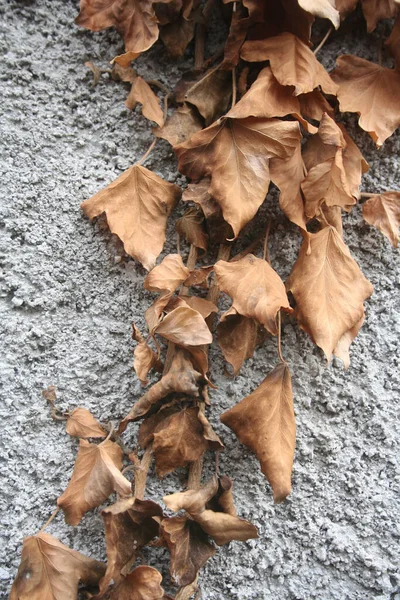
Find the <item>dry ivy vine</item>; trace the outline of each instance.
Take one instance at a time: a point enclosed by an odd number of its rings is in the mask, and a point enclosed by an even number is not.
[[[199,570],[221,544],[258,537],[255,526],[238,516],[233,502],[232,481],[218,472],[206,483],[201,482],[203,454],[208,450],[218,454],[224,446],[206,418],[210,386],[208,356],[220,291],[231,297],[232,305],[221,317],[216,330],[217,342],[235,374],[267,336],[277,336],[277,365],[252,393],[220,418],[257,457],[277,503],[291,492],[291,475],[295,446],[295,423],[290,371],[281,349],[281,320],[294,317],[330,361],[333,354],[349,366],[349,348],[364,321],[364,305],[374,289],[350,254],[343,238],[342,216],[360,201],[366,222],[379,228],[397,247],[400,216],[400,191],[360,194],[359,187],[368,164],[340,121],[340,112],[356,112],[361,126],[380,147],[400,124],[400,17],[398,0],[360,0],[369,33],[380,19],[396,18],[385,48],[394,58],[394,69],[350,55],[339,56],[336,69],[329,75],[316,57],[329,35],[356,7],[359,0],[224,0],[223,13],[231,21],[225,45],[216,55],[204,59],[207,20],[218,2],[193,0],[82,0],[77,24],[95,31],[114,26],[124,38],[125,53],[114,58],[111,75],[132,85],[126,104],[130,108],[141,102],[143,115],[156,124],[154,141],[141,160],[81,206],[90,220],[105,213],[110,230],[120,238],[126,252],[149,271],[143,286],[158,295],[145,314],[148,332],[141,332],[133,324],[134,368],[144,387],[151,369],[162,373],[158,382],[148,389],[120,422],[117,430],[101,425],[84,407],[62,414],[56,407],[55,387],[44,392],[54,418],[66,421],[67,433],[81,439],[71,482],[57,501],[58,508],[40,532],[24,540],[21,564],[11,591],[10,600],[74,600],[82,583],[91,599],[152,600],[171,598],[164,593],[161,574],[151,566],[133,566],[144,545],[165,545],[170,550],[170,574],[178,589],[175,600],[186,600],[196,593]],[[233,244],[264,202],[271,181],[280,189],[280,209],[302,231],[303,243],[285,286],[269,262],[266,232],[263,258],[254,255],[260,239],[232,257]],[[177,155],[179,171],[191,180],[181,197],[188,207],[177,223],[177,233],[191,245],[185,265],[180,253],[168,255],[156,266],[165,241],[167,219],[182,194],[180,188],[162,179],[142,165],[160,137],[168,140]],[[43,530],[61,508],[69,525],[77,526],[86,512],[102,505],[115,492],[118,500],[102,510],[106,538],[107,565],[69,549]],[[130,63],[160,38],[172,57],[179,57],[195,37],[195,62],[192,75],[181,80],[173,93],[156,81],[146,81],[136,74]],[[152,459],[161,478],[179,467],[189,465],[187,488],[162,499],[177,516],[166,516],[160,504],[145,498],[147,475]],[[128,449],[120,438],[130,422],[141,420],[138,441],[139,452]],[[316,16],[331,21],[327,34],[312,51],[311,28]],[[214,265],[198,266],[210,245],[219,244],[218,259]],[[169,343],[163,362],[158,335]],[[89,62],[96,83],[103,72]],[[164,107],[154,89],[164,97]]]

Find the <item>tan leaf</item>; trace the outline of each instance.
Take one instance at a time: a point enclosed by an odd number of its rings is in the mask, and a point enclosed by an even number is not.
[[[373,293],[373,287],[361,272],[346,246],[335,229],[331,227],[326,227],[314,235],[310,235],[303,243],[297,260],[286,284],[287,290],[292,292],[296,302],[295,314],[301,327],[310,335],[315,343],[322,348],[328,360],[342,336],[360,320],[364,312],[363,301]]]
[[[187,240],[189,244],[192,244],[206,252],[208,245],[208,237],[204,228],[204,216],[202,210],[196,207],[189,207],[181,218],[177,220],[176,227],[178,234]]]
[[[335,0],[298,0],[299,5],[306,11],[317,17],[329,19],[332,23],[337,30],[340,25],[340,15],[338,11],[335,7]]]
[[[229,315],[238,313],[243,316],[256,319],[261,324],[273,335],[277,334],[276,316],[281,307],[287,312],[292,312],[288,300],[282,280],[266,261],[249,254],[243,258],[234,262],[218,261],[214,267],[220,289],[228,294],[233,300],[231,308],[223,315],[222,320]]]
[[[271,159],[270,164],[270,176],[276,186],[280,189],[279,202],[281,208],[289,220],[298,225],[301,229],[306,230],[306,224],[303,198],[301,190],[301,183],[304,179],[305,173],[305,168],[302,155],[300,142],[294,152],[288,159]]]
[[[224,52],[224,59],[221,65],[221,69],[229,70],[236,67],[240,59],[240,50],[246,38],[249,28],[252,24],[252,19],[245,16],[245,9],[240,4],[236,4],[237,8],[235,12],[232,12],[231,21],[228,36],[225,43]]]
[[[150,48],[158,38],[158,28],[151,0],[97,0],[94,2],[91,0],[81,0],[80,5],[80,12],[75,21],[77,24],[93,31],[99,31],[114,26],[124,39],[126,52],[140,53]]]
[[[148,271],[152,268],[164,245],[167,218],[178,199],[180,195],[180,189],[176,185],[168,183],[147,169],[139,165],[134,165],[120,175],[117,179],[104,189],[82,204],[82,208],[85,214],[91,219],[105,212],[110,229],[122,240],[126,252],[138,260]]]
[[[207,175],[211,176],[211,183],[208,191],[221,207],[224,218],[231,226],[236,237],[245,224],[251,220],[264,200],[269,186],[269,159],[275,157],[286,158],[293,153],[301,137],[298,124],[293,122],[285,122],[274,119],[261,119],[250,117],[246,119],[221,119],[206,129],[194,135],[189,141],[179,145],[175,149],[179,159],[179,168],[181,172],[194,180],[198,180]]]
[[[184,346],[195,346],[212,343],[212,335],[204,319],[199,312],[187,306],[181,306],[168,313],[154,331],[169,341]]]
[[[186,287],[195,286],[199,286],[208,289],[208,279],[214,267],[213,266],[202,267],[198,269],[191,270],[189,277],[183,282]]]
[[[295,446],[295,434],[296,430],[290,372],[287,364],[279,364],[264,380],[254,392],[231,409],[221,415],[221,421],[235,432],[241,443],[245,444],[252,451],[256,453],[261,465],[261,469],[271,485],[275,503],[284,500],[291,491],[291,477]]]
[[[153,132],[155,136],[165,139],[173,146],[183,142],[190,138],[193,134],[202,129],[202,124],[194,109],[185,103],[183,106],[178,107],[174,113],[167,120],[163,127],[159,128],[154,128]]]
[[[385,44],[389,49],[395,60],[395,66],[398,71],[400,68],[400,11],[394,23],[391,33],[389,37],[386,41]]]
[[[201,298],[196,296],[188,296],[184,295],[179,297],[179,299],[184,301],[184,303],[194,310],[200,313],[205,320],[211,313],[218,312],[218,307],[212,302],[206,299]]]
[[[311,92],[319,85],[325,93],[335,95],[338,88],[324,68],[307,45],[291,33],[286,32],[276,37],[260,40],[251,40],[244,43],[240,56],[246,61],[257,62],[268,60],[273,74],[280,84],[295,87],[294,95]]]
[[[206,219],[216,216],[221,210],[217,202],[214,201],[208,191],[210,187],[211,179],[209,178],[204,178],[195,183],[190,183],[184,191],[181,199],[185,202],[193,202],[200,206]]]
[[[148,346],[146,342],[141,342],[135,347],[134,354],[134,361],[133,366],[137,376],[143,385],[147,385],[149,382],[147,377],[150,370],[153,369],[158,372],[162,372],[163,364],[156,353]]]
[[[376,27],[379,20],[384,19],[389,19],[394,17],[398,9],[395,0],[361,0],[361,4],[364,15],[367,22],[367,31],[372,32]]]
[[[342,360],[344,364],[344,368],[347,370],[350,365],[350,358],[349,349],[351,344],[354,340],[357,335],[363,324],[365,319],[365,315],[363,314],[359,321],[349,330],[342,335],[337,344],[333,352],[336,357]]]
[[[335,228],[339,235],[343,239],[342,209],[338,206],[328,207],[324,202],[320,207],[320,211],[317,217],[318,221],[320,222],[322,227],[324,227],[328,224]]]
[[[334,112],[330,104],[318,90],[314,90],[306,94],[300,94],[297,98],[299,102],[301,114],[306,118],[320,121],[325,113],[326,113],[333,117]]]
[[[210,557],[214,555],[216,551],[215,547],[209,543],[207,536],[202,530],[198,524],[184,516],[164,519],[161,523],[161,532],[171,554],[170,572],[172,578],[177,585],[184,586],[188,585],[194,581],[198,572]]]
[[[194,105],[205,120],[207,126],[209,125],[219,117],[225,113],[228,107],[231,96],[231,74],[225,71],[212,69],[206,73],[201,74],[199,81],[193,83],[186,92],[183,99],[188,103]]]
[[[368,199],[363,206],[363,217],[368,223],[378,228],[389,240],[393,247],[398,247],[399,237],[400,213],[400,192],[396,192],[392,191],[379,194]]]
[[[128,108],[133,110],[138,102],[142,104],[142,114],[148,119],[156,122],[159,127],[163,127],[164,121],[163,112],[160,106],[158,98],[146,81],[139,76],[138,75],[135,79],[125,103]]]
[[[68,434],[74,437],[85,438],[104,438],[108,435],[100,424],[86,408],[75,408],[70,415],[66,424],[66,430]]]
[[[24,539],[20,566],[9,596],[9,600],[73,600],[77,598],[79,581],[89,586],[97,586],[100,579],[103,575],[105,570],[105,565],[65,546],[55,538],[45,533],[41,533]]]
[[[189,269],[184,264],[180,255],[178,254],[168,254],[162,261],[162,262],[151,270],[146,277],[144,281],[144,288],[150,291],[159,293],[166,292],[172,293],[186,280],[190,273]]]
[[[161,586],[162,578],[161,574],[155,568],[144,565],[137,567],[123,579],[121,583],[111,593],[110,600],[161,600],[165,598],[164,591]]]
[[[257,343],[257,332],[258,328],[256,320],[237,314],[227,316],[224,320],[220,322],[217,328],[217,338],[225,359],[232,365],[234,375],[238,374],[245,360],[252,357]]]
[[[72,476],[67,488],[57,501],[58,506],[64,511],[66,522],[71,525],[77,525],[85,513],[103,503],[113,492],[117,492],[120,496],[129,496],[131,492],[131,483],[121,474],[123,451],[116,443],[106,440],[98,445],[89,443],[84,440],[80,440],[80,447]]]
[[[164,25],[160,28],[160,37],[172,59],[176,59],[182,57],[188,45],[194,37],[195,27],[195,21],[192,19],[188,20],[182,14],[175,22]]]
[[[129,66],[132,60],[135,60],[139,55],[140,57],[141,52],[140,52],[129,51],[117,56],[113,59],[114,65],[115,63],[117,64],[124,68],[130,67]]]
[[[251,32],[253,39],[262,39],[279,35],[283,31],[290,32],[298,37],[308,44],[310,40],[311,30],[311,26],[315,19],[312,15],[301,8],[296,0],[266,0],[263,2],[264,16],[264,22],[253,26]]]
[[[350,13],[354,11],[358,3],[358,0],[335,0],[336,9],[338,10],[340,14],[342,19],[346,18]]]
[[[400,105],[397,100],[400,96],[400,71],[389,69],[355,56],[349,55],[342,55],[337,60],[337,67],[331,74],[333,79],[340,86],[337,93],[341,112],[355,112],[360,115],[359,124],[361,128],[368,132],[379,148],[386,140],[400,124]]]

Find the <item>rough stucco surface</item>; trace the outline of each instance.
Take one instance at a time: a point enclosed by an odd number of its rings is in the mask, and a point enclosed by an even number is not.
[[[141,156],[151,142],[151,127],[136,109],[132,114],[124,106],[127,89],[104,76],[97,88],[91,88],[91,75],[83,64],[86,59],[103,65],[123,48],[120,38],[112,31],[93,34],[75,27],[76,3],[59,0],[4,0],[0,1],[2,65],[1,74],[1,155],[2,163],[0,248],[2,264],[1,325],[3,340],[1,359],[1,503],[0,578],[1,598],[5,598],[19,563],[22,538],[38,531],[54,509],[55,501],[69,482],[78,443],[66,435],[63,424],[52,421],[40,391],[49,385],[57,385],[60,407],[85,406],[104,422],[124,415],[142,390],[132,371],[131,320],[144,329],[143,313],[153,297],[141,288],[145,271],[133,261],[118,262],[121,248],[103,226],[90,224],[80,213],[79,203],[106,185]],[[276,362],[275,340],[268,340],[234,380],[224,375],[224,365],[216,346],[211,349],[212,378],[219,387],[212,394],[211,420],[227,447],[220,459],[221,471],[233,477],[239,514],[259,527],[259,540],[222,547],[202,572],[201,585],[204,600],[236,599],[295,600],[386,600],[400,598],[399,557],[399,474],[398,470],[399,356],[399,255],[381,234],[364,224],[359,206],[344,221],[345,242],[376,290],[366,305],[367,320],[351,351],[352,365],[346,373],[338,360],[326,369],[321,354],[293,322],[284,325],[283,351],[292,369],[297,423],[297,441],[292,494],[286,502],[274,507],[268,485],[260,473],[257,461],[218,420],[218,414],[252,391]],[[346,124],[372,166],[364,181],[365,191],[399,189],[400,134],[394,135],[378,153],[368,136],[357,128],[355,116],[347,115]],[[48,529],[65,543],[96,558],[105,559],[101,517],[96,510],[86,515],[78,528],[67,527],[60,514]],[[345,51],[376,61],[377,39],[388,30],[384,24],[368,39],[361,19],[356,16],[341,36],[334,35],[320,55],[331,70],[336,56]],[[272,195],[266,210],[276,213],[277,223],[270,240],[271,261],[282,277],[287,277],[301,241],[298,233],[274,207],[277,199]],[[138,73],[172,86],[183,72],[192,66],[191,49],[177,65],[170,62],[158,45],[137,62]],[[183,184],[168,144],[161,141],[145,165],[167,179]],[[185,474],[183,470],[157,483],[153,471],[149,479],[148,496],[156,499],[183,486]],[[163,550],[145,550],[144,559],[168,576],[167,553]],[[136,426],[130,426],[125,442],[134,445]],[[172,221],[166,251],[175,251]],[[214,469],[211,457],[206,460],[206,474]],[[265,228],[265,210],[257,221]]]

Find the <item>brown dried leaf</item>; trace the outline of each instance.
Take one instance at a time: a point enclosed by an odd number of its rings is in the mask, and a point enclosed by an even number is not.
[[[130,66],[131,61],[135,60],[139,55],[140,57],[141,52],[137,52],[129,51],[119,55],[118,55],[114,58],[112,62],[119,65],[124,68],[126,68]]]
[[[75,408],[70,415],[66,424],[66,430],[68,434],[74,437],[85,438],[104,438],[108,435],[100,424],[86,408]]]
[[[293,312],[289,304],[284,285],[279,276],[266,261],[250,254],[235,262],[218,261],[214,268],[220,289],[228,294],[233,300],[231,308],[223,315],[222,320],[229,315],[237,313],[246,317],[255,319],[260,323],[273,335],[277,334],[276,316],[281,307],[287,312]]]
[[[398,71],[400,68],[400,11],[394,23],[391,33],[389,37],[386,41],[385,44],[389,49],[395,60],[395,66]]]
[[[144,117],[157,123],[158,127],[163,127],[164,121],[163,111],[160,106],[158,98],[146,81],[139,76],[138,75],[135,79],[125,103],[128,108],[133,110],[138,102],[142,104],[142,113]]]
[[[363,206],[363,217],[368,223],[378,228],[389,240],[393,247],[398,247],[399,237],[400,215],[400,192],[391,191],[378,194],[368,199]]]
[[[131,483],[121,474],[123,451],[116,443],[106,440],[98,445],[90,443],[84,440],[80,440],[80,445],[72,476],[67,488],[57,501],[58,506],[64,511],[66,522],[71,525],[77,525],[85,513],[101,504],[115,491],[122,497],[131,495]]]
[[[208,191],[210,187],[211,179],[209,178],[204,178],[196,183],[190,183],[184,191],[182,197],[182,201],[187,202],[193,202],[200,206],[206,219],[218,216],[220,214],[221,210],[217,202],[214,201]]]
[[[394,17],[398,9],[398,6],[395,0],[361,0],[361,5],[367,24],[367,31],[370,33],[375,29],[379,20],[384,19],[389,19]]]
[[[336,94],[338,87],[332,80],[324,68],[307,45],[291,33],[286,32],[276,37],[260,40],[251,40],[244,43],[240,56],[246,61],[257,62],[268,60],[273,74],[280,84],[295,87],[294,95],[311,92],[320,85],[326,94]]]
[[[300,113],[306,118],[320,121],[325,113],[329,114],[329,116],[334,116],[334,111],[329,103],[321,93],[317,90],[314,90],[306,94],[300,94],[297,98],[300,104]]]
[[[306,11],[313,15],[321,18],[325,18],[330,20],[336,29],[338,29],[340,25],[340,15],[338,11],[335,7],[335,0],[298,0],[299,5]]]
[[[166,48],[170,56],[174,59],[182,57],[188,45],[194,37],[195,27],[195,21],[192,19],[188,20],[182,14],[175,22],[164,25],[160,28],[160,37]]]
[[[350,365],[350,358],[349,349],[351,344],[354,340],[357,335],[363,324],[365,319],[364,312],[361,319],[349,330],[343,334],[343,335],[339,340],[333,352],[336,357],[342,360],[344,364],[344,368],[347,370]]]
[[[189,207],[181,218],[177,220],[176,227],[177,233],[188,241],[188,242],[205,251],[207,250],[208,242],[208,237],[204,228],[204,216],[202,210],[196,207]]]
[[[368,132],[379,148],[400,124],[400,105],[398,101],[400,94],[400,72],[394,69],[389,69],[355,56],[349,55],[342,55],[337,60],[337,68],[330,74],[339,87],[337,94],[342,112],[355,112],[360,115],[359,124],[361,128]]]
[[[163,127],[153,129],[153,134],[157,137],[165,139],[173,146],[183,142],[190,138],[195,133],[202,129],[202,124],[200,119],[194,109],[185,103],[183,106],[179,106],[173,114],[167,120]]]
[[[44,532],[24,539],[20,566],[10,593],[9,600],[73,600],[77,598],[79,581],[89,586],[97,586],[105,571],[105,564],[92,559],[66,546],[50,535]]]
[[[302,147],[299,143],[294,152],[288,159],[271,159],[270,164],[270,172],[271,178],[275,184],[280,190],[279,201],[280,207],[290,221],[298,225],[301,229],[306,230],[306,225],[303,196],[301,190],[301,184],[305,175],[305,169],[301,151]]]
[[[201,298],[196,296],[191,296],[181,295],[178,300],[181,302],[182,301],[191,308],[195,310],[200,313],[205,320],[210,314],[214,312],[218,312],[218,307],[212,302],[206,299]]]
[[[245,11],[241,6],[241,4],[236,4],[237,10],[232,13],[230,26],[228,35],[224,49],[224,59],[221,65],[221,69],[229,70],[237,66],[240,58],[240,50],[246,38],[249,28],[252,23],[252,19],[245,16]]]
[[[179,345],[188,346],[196,346],[212,343],[212,335],[204,319],[198,311],[186,306],[179,306],[166,315],[159,325],[155,329],[154,331],[169,341]]]
[[[302,244],[298,258],[286,283],[287,290],[292,292],[296,302],[295,314],[301,327],[310,335],[315,343],[322,348],[328,360],[342,336],[359,322],[364,312],[363,301],[373,293],[373,287],[361,272],[357,264],[351,256],[349,251],[334,227],[326,227],[314,235],[310,235]]]
[[[238,314],[227,316],[224,320],[220,322],[217,328],[217,339],[225,359],[232,365],[234,375],[238,374],[245,360],[253,356],[257,341],[258,326],[255,320]]]
[[[183,282],[186,287],[195,286],[199,286],[208,289],[208,279],[210,275],[214,268],[212,264],[212,266],[202,267],[198,269],[191,270],[189,277]]]
[[[164,591],[161,586],[162,576],[155,568],[144,565],[137,567],[123,579],[123,581],[110,593],[109,600],[161,600],[165,598]]]
[[[261,469],[271,485],[275,503],[284,500],[291,491],[291,477],[295,446],[295,434],[296,430],[290,372],[287,364],[279,364],[264,380],[254,392],[231,409],[221,415],[221,421],[233,430],[241,442],[256,453],[261,465]]]
[[[206,129],[194,135],[189,141],[179,145],[175,149],[179,159],[179,171],[197,181],[207,175],[211,176],[211,183],[208,191],[221,207],[224,218],[232,227],[236,237],[244,225],[251,220],[264,200],[269,186],[269,159],[275,157],[286,158],[292,154],[297,146],[301,136],[298,124],[293,122],[285,122],[274,119],[261,119],[250,117],[246,119],[221,119]]]
[[[80,12],[75,21],[77,24],[93,31],[98,31],[114,26],[124,39],[126,52],[140,53],[150,48],[158,38],[158,27],[151,0],[97,0],[94,2],[91,0],[80,0]]]
[[[164,246],[167,217],[176,203],[180,195],[179,187],[165,181],[144,167],[136,164],[123,173],[111,184],[84,202],[81,206],[85,214],[91,219],[105,212],[110,230],[122,240],[126,252],[135,258],[148,270],[153,267],[156,259]]]
[[[212,69],[201,76],[199,80],[195,82],[186,90],[183,100],[195,106],[205,120],[207,126],[209,125],[219,117],[225,113],[228,107],[231,96],[231,74],[225,71]]]
[[[146,277],[144,281],[144,288],[150,291],[159,293],[168,292],[172,294],[187,278],[191,272],[189,270],[184,264],[180,255],[178,254],[170,254],[163,258],[162,262],[151,270]]]
[[[136,347],[134,351],[134,359],[133,366],[137,376],[142,384],[146,386],[149,382],[147,376],[150,370],[153,369],[161,373],[163,369],[163,364],[158,355],[148,346],[146,342],[141,342]]]

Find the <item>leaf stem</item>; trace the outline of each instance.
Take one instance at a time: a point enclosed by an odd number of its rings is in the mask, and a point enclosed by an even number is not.
[[[362,192],[360,195],[360,200],[366,200],[379,194],[375,193],[372,193]]]
[[[283,357],[282,353],[281,340],[281,310],[279,310],[278,315],[278,339],[277,343],[278,347],[278,354],[279,358],[282,363],[286,363],[286,362]]]
[[[268,247],[268,241],[271,225],[271,219],[269,219],[268,222],[267,228],[264,241],[263,254],[263,260],[265,260],[270,264],[271,264],[269,252]]]
[[[188,94],[192,92],[206,79],[219,69],[222,63],[220,63],[211,69],[207,72],[205,74],[202,78],[197,81],[186,91],[185,98],[187,98]]]
[[[137,165],[141,165],[146,159],[149,155],[155,146],[159,138],[154,138],[154,139],[149,147],[140,160],[136,162]]]
[[[55,517],[59,511],[61,507],[57,507],[54,511],[50,517],[40,530],[39,533],[39,534],[43,532],[45,530]]]
[[[314,51],[314,54],[315,56],[324,45],[329,37],[333,30],[333,27],[330,27],[325,35]]]

